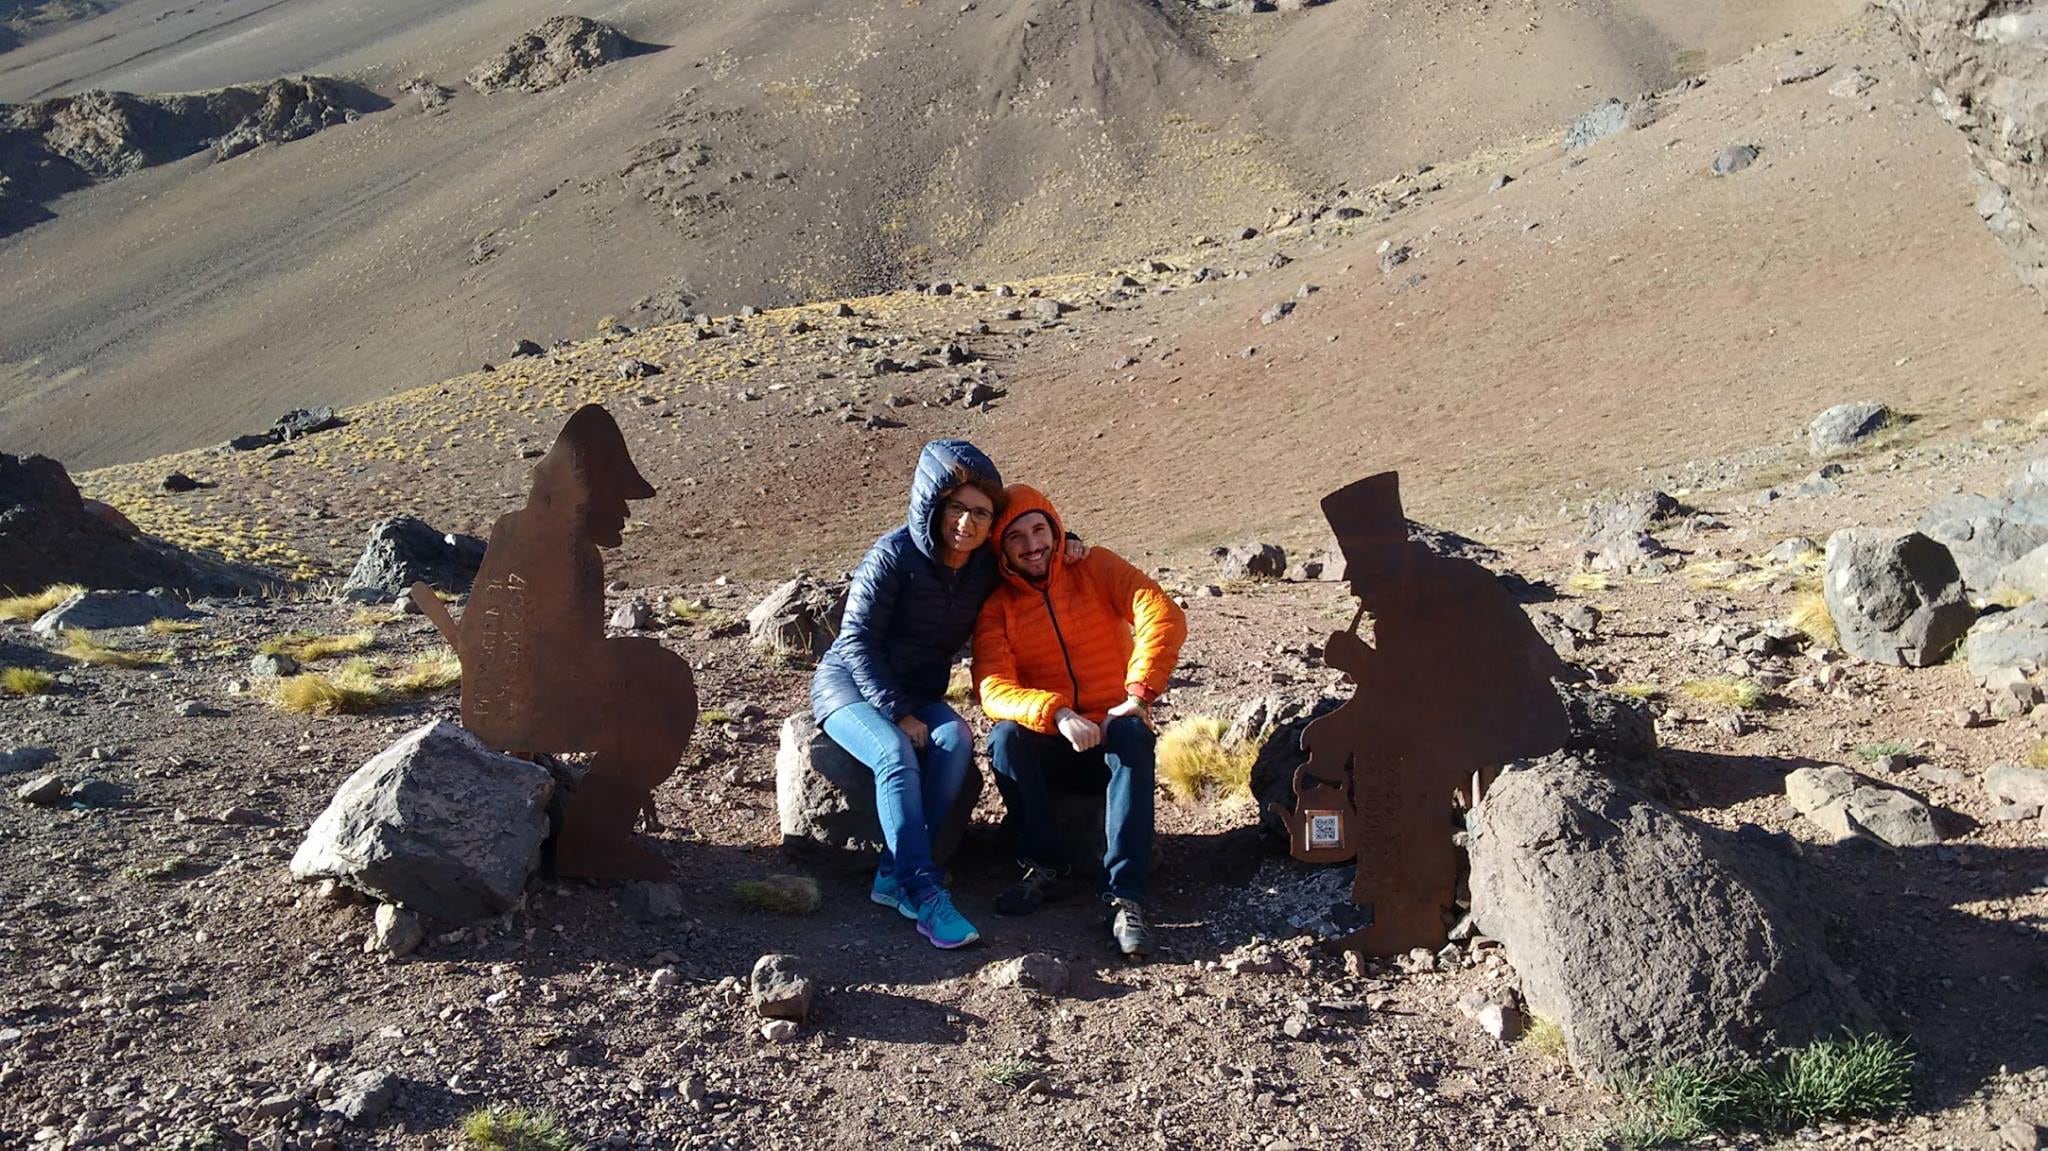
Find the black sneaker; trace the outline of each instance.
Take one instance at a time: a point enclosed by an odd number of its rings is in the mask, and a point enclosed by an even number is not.
[[[1023,877],[1014,885],[997,896],[995,903],[996,913],[1007,916],[1020,916],[1035,912],[1044,902],[1061,900],[1069,893],[1068,875],[1064,872],[1038,865],[1026,863]]]
[[[1135,960],[1149,956],[1153,949],[1153,934],[1142,907],[1137,901],[1105,895],[1104,900],[1111,912],[1110,931],[1121,953],[1127,958]]]

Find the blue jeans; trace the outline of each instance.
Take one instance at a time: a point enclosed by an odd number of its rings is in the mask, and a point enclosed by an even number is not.
[[[1076,752],[1063,736],[1038,733],[1008,720],[995,726],[988,742],[998,788],[1015,823],[1023,862],[1064,870],[1069,865],[1068,850],[1053,815],[1050,787],[1056,784],[1069,791],[1105,789],[1106,852],[1103,861],[1105,890],[1111,895],[1143,903],[1146,895],[1154,830],[1155,735],[1137,716],[1122,716],[1108,721],[1101,744],[1087,752]]]
[[[916,904],[940,887],[942,874],[932,858],[932,841],[964,787],[967,774],[973,767],[973,733],[969,724],[941,700],[921,707],[910,713],[930,728],[926,746],[919,750],[893,721],[867,702],[846,705],[829,714],[823,725],[826,734],[874,773],[877,811],[885,843],[879,867],[895,876],[905,894]]]

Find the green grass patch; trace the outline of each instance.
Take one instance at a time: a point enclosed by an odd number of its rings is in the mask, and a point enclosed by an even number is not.
[[[55,676],[34,669],[13,667],[0,668],[0,694],[15,696],[47,695],[54,690],[57,682]]]
[[[164,661],[166,654],[158,652],[129,651],[115,648],[107,644],[92,633],[80,628],[67,628],[62,631],[62,643],[56,653],[77,662],[94,665],[134,669],[158,665]]]
[[[258,649],[262,654],[290,656],[301,664],[311,663],[339,655],[359,653],[374,645],[376,638],[373,632],[366,629],[339,635],[317,635],[300,632],[291,632],[265,641]]]
[[[1823,1041],[1790,1051],[1768,1064],[1681,1065],[1617,1084],[1625,1106],[1625,1116],[1604,1134],[1603,1143],[1630,1151],[1667,1146],[1738,1128],[1786,1131],[1824,1123],[1883,1117],[1903,1111],[1911,1093],[1912,1055],[1903,1043],[1872,1037]]]
[[[666,606],[668,613],[674,622],[687,625],[706,620],[709,616],[708,606],[702,599],[687,599],[679,597],[669,600]]]
[[[462,1123],[463,1146],[471,1151],[580,1151],[583,1142],[571,1134],[548,1112],[503,1104],[493,1104],[471,1112]]]
[[[823,899],[820,884],[809,876],[779,875],[761,879],[740,880],[732,885],[733,894],[753,910],[789,915],[805,915],[817,911],[822,905]]]
[[[1176,720],[1160,731],[1156,746],[1156,774],[1176,800],[1187,804],[1209,798],[1233,799],[1249,795],[1251,770],[1257,753],[1256,746],[1230,747],[1223,741],[1228,725],[1217,717],[1196,715]]]
[[[31,595],[0,598],[0,619],[21,622],[32,622],[71,596],[86,590],[83,586],[72,584],[57,584]]]
[[[733,722],[733,717],[727,709],[713,707],[700,710],[697,717],[698,724],[704,726],[713,726],[727,724]]]
[[[1021,1089],[1042,1076],[1044,1072],[1038,1063],[1023,1058],[1009,1057],[991,1061],[983,1066],[982,1073],[984,1080],[994,1085],[1016,1090]]]
[[[1872,762],[1888,756],[1903,756],[1913,754],[1913,745],[1897,741],[1881,741],[1862,744],[1855,747],[1855,753],[1866,762]]]
[[[1751,678],[1723,678],[1688,681],[1680,685],[1680,691],[1698,702],[1739,711],[1755,710],[1766,702],[1769,693]]]

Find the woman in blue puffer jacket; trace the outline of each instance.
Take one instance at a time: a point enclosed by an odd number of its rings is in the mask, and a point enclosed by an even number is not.
[[[885,846],[870,898],[916,920],[919,932],[939,948],[961,947],[980,939],[977,931],[955,908],[932,856],[933,833],[949,812],[973,767],[973,729],[944,701],[953,661],[971,638],[980,607],[1000,580],[994,550],[985,545],[1003,487],[998,471],[985,454],[964,440],[936,440],[923,446],[913,481],[907,522],[874,543],[854,574],[840,632],[816,670],[812,685],[813,712],[828,736],[873,771]]]

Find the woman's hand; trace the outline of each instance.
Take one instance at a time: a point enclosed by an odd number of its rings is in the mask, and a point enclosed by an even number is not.
[[[907,715],[897,720],[897,725],[915,747],[921,750],[928,744],[929,730],[926,724],[914,716]]]

